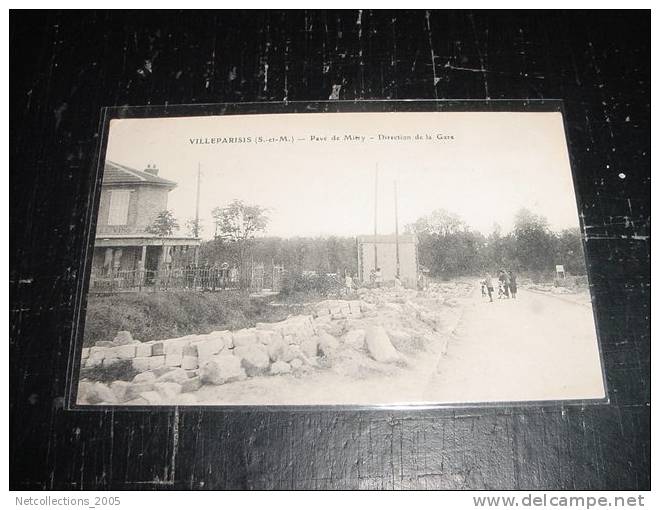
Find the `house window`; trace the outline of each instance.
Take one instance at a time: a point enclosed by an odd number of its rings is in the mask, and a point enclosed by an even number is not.
[[[131,190],[114,190],[110,192],[110,199],[108,221],[108,225],[126,225],[128,221],[128,213]]]

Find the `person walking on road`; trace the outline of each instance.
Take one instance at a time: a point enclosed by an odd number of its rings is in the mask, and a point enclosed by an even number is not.
[[[509,291],[510,279],[508,274],[504,269],[500,269],[499,274],[500,287],[502,288],[503,293],[506,298],[510,297]]]
[[[509,287],[510,293],[512,298],[515,299],[517,298],[517,282],[515,274],[512,270],[509,273]]]
[[[484,280],[488,295],[489,299],[492,304],[493,299],[492,295],[494,291],[493,283],[492,278],[490,274],[487,274]]]

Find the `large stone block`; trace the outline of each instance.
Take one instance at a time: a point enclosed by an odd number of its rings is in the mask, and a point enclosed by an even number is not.
[[[206,384],[218,385],[223,384],[241,379],[246,376],[244,369],[241,366],[241,359],[232,354],[222,353],[213,357],[200,368],[200,376],[203,383]]]
[[[131,359],[136,357],[136,345],[121,345],[111,349],[112,355],[120,359]]]
[[[290,364],[283,361],[276,361],[271,365],[270,369],[270,373],[273,375],[285,374],[290,373],[292,369]]]
[[[166,356],[163,355],[159,356],[153,356],[146,359],[149,359],[149,369],[152,370],[156,368],[161,367],[165,365],[165,357]]]
[[[126,388],[125,397],[126,401],[131,400],[141,396],[142,393],[150,391],[153,389],[153,382],[147,382],[137,383],[133,382]]]
[[[147,371],[136,375],[131,382],[136,383],[150,383],[155,382],[157,378],[155,374],[153,372]]]
[[[134,342],[134,340],[130,332],[128,331],[119,331],[115,337],[114,336],[113,343],[116,345],[125,345],[130,344]]]
[[[189,378],[181,383],[181,391],[185,393],[188,392],[193,392],[198,390],[202,385],[201,378],[198,376]]]
[[[233,336],[232,332],[227,330],[221,331],[214,331],[208,335],[207,334],[207,339],[212,340],[219,339],[224,343],[225,349],[231,349],[234,347],[233,340]]]
[[[300,347],[303,353],[307,356],[311,358],[318,356],[318,337],[313,335],[301,342]]]
[[[152,344],[152,356],[159,356],[164,355],[165,351],[164,347],[163,342],[156,342]]]
[[[257,343],[256,329],[251,328],[237,331],[233,333],[233,343],[235,349],[237,347],[253,345]]]
[[[110,404],[117,403],[117,399],[113,391],[106,385],[100,382],[89,383],[85,382],[81,382],[79,385],[78,394],[78,402],[90,404],[99,404],[103,403]]]
[[[137,357],[132,360],[132,365],[135,370],[139,372],[144,372],[150,369],[150,357]]]
[[[164,404],[162,395],[156,391],[147,391],[140,394],[139,397],[147,401],[147,405],[160,405]]]
[[[198,368],[198,357],[196,356],[188,356],[184,355],[181,360],[181,367],[184,369],[189,370],[193,370]]]
[[[338,341],[335,337],[324,331],[319,332],[318,351],[324,356],[328,356],[332,354],[336,350],[339,345]]]
[[[201,366],[213,356],[220,353],[226,346],[226,345],[222,337],[215,337],[208,339],[197,342],[195,344],[198,353],[199,365]]]
[[[347,332],[344,337],[344,343],[354,349],[360,350],[365,347],[365,341],[366,333],[364,329],[354,329]]]
[[[174,352],[166,353],[164,357],[165,357],[165,366],[177,367],[181,366],[182,360],[182,355],[180,351],[178,352]]]
[[[175,382],[180,384],[189,379],[186,371],[182,368],[175,368],[158,377],[158,382]]]
[[[124,381],[114,381],[110,384],[110,388],[114,394],[117,401],[122,402],[127,399],[125,397],[127,389],[131,383]]]
[[[152,343],[140,343],[135,346],[136,351],[135,353],[135,357],[148,357],[152,356]]]
[[[241,365],[244,369],[246,373],[250,377],[266,373],[269,368],[270,363],[270,359],[265,346],[258,344],[251,345],[237,346],[234,349],[235,355],[241,358]]]
[[[385,329],[381,326],[371,326],[366,331],[366,343],[368,351],[372,358],[377,361],[386,363],[399,361],[402,358],[393,346]]]
[[[173,403],[175,396],[182,391],[181,385],[175,382],[158,382],[154,384],[154,390],[160,394],[163,399],[164,403]]]

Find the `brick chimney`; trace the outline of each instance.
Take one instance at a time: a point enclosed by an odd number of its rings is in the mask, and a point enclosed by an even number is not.
[[[154,163],[154,165],[148,164],[144,171],[146,173],[156,176],[158,175],[158,169]]]

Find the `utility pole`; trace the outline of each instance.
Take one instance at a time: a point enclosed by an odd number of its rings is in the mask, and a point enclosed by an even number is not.
[[[394,184],[394,197],[395,219],[395,231],[396,263],[396,277],[399,278],[400,276],[400,267],[399,244],[398,216],[398,195],[397,182],[395,179]]]
[[[200,194],[201,168],[201,163],[198,162],[197,186],[196,199],[196,206],[195,219],[193,233],[195,238],[199,238],[199,216]],[[194,252],[194,265],[196,269],[199,261],[199,246],[197,245]]]
[[[377,238],[377,223],[378,201],[378,166],[376,166],[375,177],[374,200],[374,270],[377,270],[378,266],[378,261]]]
[[[198,163],[197,185],[196,200],[195,225],[194,223],[194,236],[199,238],[199,217],[200,195],[201,169],[201,163]]]

